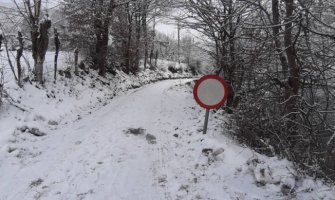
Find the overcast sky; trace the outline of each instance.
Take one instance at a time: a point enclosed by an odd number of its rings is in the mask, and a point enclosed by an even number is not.
[[[0,0],[0,5],[3,4],[11,3],[11,0]]]
[[[46,2],[48,2],[49,7],[51,4],[51,6],[57,4],[58,1],[59,3],[59,0],[44,0],[43,3]],[[13,0],[0,0],[0,6],[1,4],[4,5],[12,4]],[[15,0],[19,3],[24,2],[21,0]]]

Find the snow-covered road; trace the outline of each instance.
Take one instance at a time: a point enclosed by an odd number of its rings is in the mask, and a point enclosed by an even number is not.
[[[73,200],[80,199],[105,200],[138,200],[213,199],[284,199],[279,185],[266,185],[261,187],[256,185],[254,176],[247,167],[246,162],[254,153],[237,145],[230,139],[222,135],[223,125],[221,114],[211,114],[209,134],[203,137],[201,130],[204,113],[195,103],[192,97],[191,88],[185,84],[188,80],[172,80],[157,83],[147,86],[129,94],[115,98],[111,103],[92,113],[80,116],[75,120],[65,120],[53,130],[49,130],[46,136],[36,137],[26,133],[16,133],[10,144],[11,151],[4,155],[0,155],[0,200],[48,199]],[[278,161],[274,158],[268,158],[277,167],[286,169],[287,161]],[[211,150],[221,153],[216,156],[205,156],[207,147],[209,155]],[[316,194],[310,193],[311,198]],[[287,175],[288,182],[291,177]],[[139,134],[133,134],[136,130]]]

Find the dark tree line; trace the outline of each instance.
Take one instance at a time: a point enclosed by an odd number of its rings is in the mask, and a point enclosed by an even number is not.
[[[39,1],[27,0],[22,2],[13,0],[15,7],[6,9],[7,20],[11,23],[13,27],[5,30],[3,41],[6,47],[9,43],[14,49],[18,49],[17,54],[16,63],[12,63],[8,52],[8,58],[11,69],[19,86],[22,87],[23,73],[24,69],[21,64],[21,56],[27,61],[23,54],[26,47],[30,47],[32,56],[34,61],[33,75],[33,79],[41,84],[45,81],[43,67],[47,50],[51,48],[55,49],[54,70],[54,82],[56,82],[58,66],[58,57],[59,51],[72,51],[76,49],[77,60],[79,52],[86,62],[79,65],[88,69],[88,67],[98,71],[99,75],[105,76],[107,72],[115,74],[115,70],[122,70],[127,73],[136,73],[142,65],[145,68],[156,69],[159,56],[166,58],[159,49],[163,43],[169,43],[169,47],[173,46],[167,41],[162,41],[157,38],[157,34],[155,28],[158,18],[170,11],[173,1],[155,0],[63,0],[54,10],[43,9],[43,2]],[[18,26],[23,28],[18,32],[19,36],[14,36],[11,32]],[[58,19],[52,22],[49,18],[50,14]],[[188,63],[190,63],[190,51],[183,52],[188,55]],[[49,33],[52,26],[54,30],[53,33]],[[24,76],[30,76],[30,74],[24,74]],[[15,20],[11,21],[12,16]],[[8,51],[10,48],[4,48]],[[179,52],[180,46],[177,47]]]
[[[149,61],[149,52],[155,51],[153,45],[155,38],[155,32],[149,25],[155,22],[155,18],[167,10],[170,1],[150,0],[133,0],[123,1],[101,0],[97,1],[93,0],[77,1],[73,1],[67,0],[62,7],[64,15],[67,18],[66,23],[66,27],[69,40],[71,40],[71,46],[76,46],[87,53],[92,58],[92,67],[99,70],[99,74],[104,76],[107,70],[112,71],[118,68],[123,70],[128,73],[138,71],[142,58],[145,69],[149,65],[150,68],[155,68],[154,63]]]

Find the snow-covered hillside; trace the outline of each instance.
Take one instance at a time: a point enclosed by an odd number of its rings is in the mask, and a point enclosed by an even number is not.
[[[208,135],[202,135],[202,127],[204,111],[197,106],[192,96],[192,80],[167,80],[123,93],[118,90],[117,97],[111,98],[113,91],[106,91],[102,88],[99,94],[100,85],[108,81],[102,80],[96,81],[95,89],[85,88],[93,83],[79,78],[71,85],[66,79],[60,87],[38,90],[33,84],[26,87],[30,92],[34,91],[32,97],[22,97],[22,101],[29,107],[37,107],[29,114],[21,114],[19,110],[15,112],[8,110],[8,119],[1,117],[1,133],[8,132],[13,122],[16,126],[2,143],[0,158],[0,199],[13,200],[20,199],[105,199],[112,200],[127,199],[131,200],[188,199],[306,199],[334,199],[335,189],[320,182],[307,177],[300,178],[289,161],[262,156],[247,148],[242,147],[229,137],[230,130],[225,125],[226,119],[221,112],[211,113]],[[35,127],[40,129],[41,135],[33,135]],[[95,98],[100,98],[95,105],[89,101]],[[42,97],[46,90],[50,97]],[[68,88],[76,88],[74,94]],[[70,92],[66,99],[64,91]],[[124,86],[131,86],[125,82]]]
[[[115,97],[131,89],[135,89],[149,83],[165,79],[176,78],[191,77],[192,75],[186,72],[180,73],[171,73],[168,69],[172,62],[161,63],[156,71],[152,71],[148,69],[142,70],[137,74],[127,74],[118,70],[116,75],[109,74],[104,78],[99,76],[96,71],[90,70],[89,72],[81,70],[78,76],[74,75],[73,62],[71,59],[71,53],[61,52],[59,59],[59,72],[57,76],[57,84],[53,80],[53,52],[48,52],[46,59],[44,76],[46,81],[43,86],[30,81],[24,84],[24,88],[19,88],[13,78],[9,67],[4,65],[5,77],[4,88],[9,97],[5,99],[3,104],[0,108],[0,144],[1,146],[8,140],[8,136],[12,133],[14,128],[27,125],[40,130],[40,131],[53,125],[62,123],[65,118],[80,118],[81,114],[89,112],[107,104]],[[1,54],[2,63],[7,63],[5,55]],[[33,63],[31,56],[28,52],[26,55],[30,63]]]
[[[193,79],[181,79],[192,75],[177,69],[187,67],[170,61],[159,60],[157,71],[143,70],[135,75],[128,75],[118,70],[116,76],[109,74],[103,79],[94,71],[85,72],[81,70],[78,77],[73,74],[71,53],[61,52],[59,62],[59,69],[63,72],[58,74],[57,84],[53,83],[53,52],[48,52],[45,67],[46,83],[42,86],[28,81],[22,89],[18,87],[11,77],[9,67],[5,68],[6,76],[5,89],[9,96],[0,109],[0,181],[0,199],[8,200],[35,199],[106,199],[111,200],[128,199],[151,200],[168,199],[224,199],[334,199],[335,193],[333,186],[328,186],[320,180],[300,176],[291,163],[284,159],[272,158],[260,155],[251,150],[238,144],[229,137],[234,127],[228,127],[227,119],[221,111],[211,114],[209,130],[207,135],[202,135],[204,112],[195,102],[192,95]],[[169,71],[171,67],[180,72],[174,74]],[[173,78],[177,80],[161,81]]]

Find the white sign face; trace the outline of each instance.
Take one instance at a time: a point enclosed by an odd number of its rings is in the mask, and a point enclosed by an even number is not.
[[[209,79],[202,81],[197,90],[198,97],[201,102],[209,106],[213,106],[218,104],[224,99],[225,95],[225,88],[224,86],[219,80],[215,79]]]

